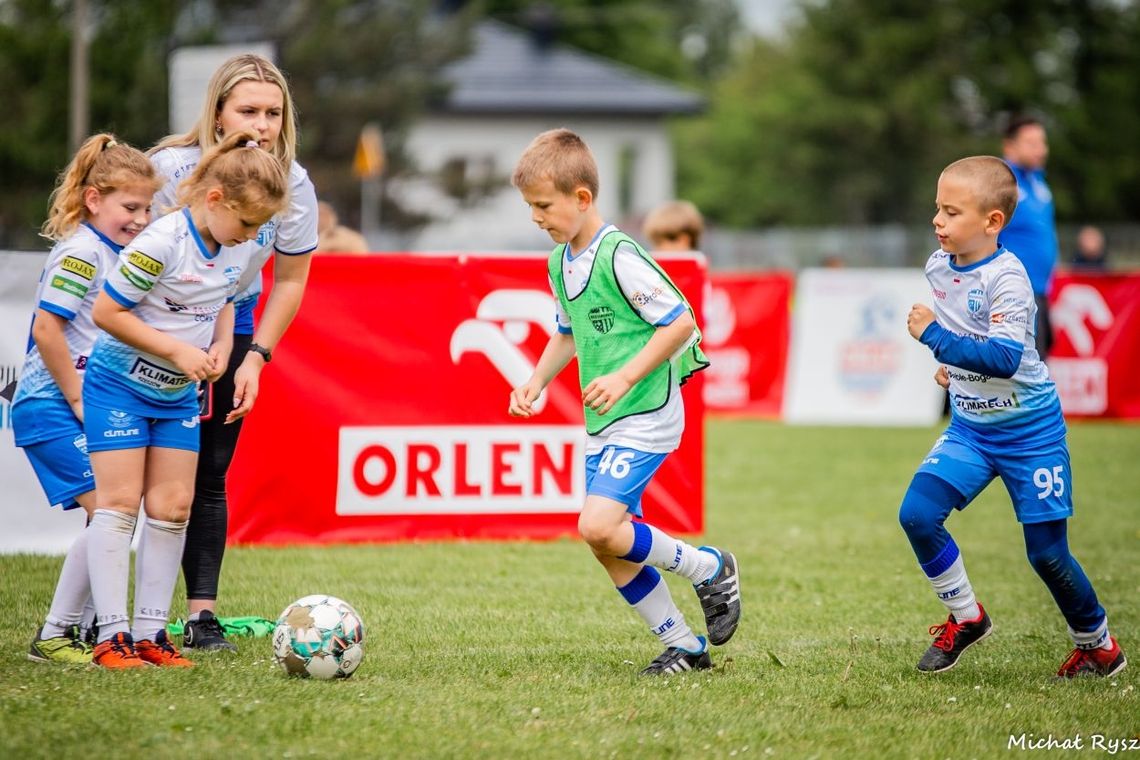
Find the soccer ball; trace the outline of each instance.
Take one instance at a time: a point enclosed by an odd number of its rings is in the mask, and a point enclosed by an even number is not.
[[[288,675],[321,679],[347,678],[357,669],[363,658],[364,627],[361,618],[351,605],[336,597],[318,594],[303,597],[286,607],[277,620],[272,640],[275,660]]]

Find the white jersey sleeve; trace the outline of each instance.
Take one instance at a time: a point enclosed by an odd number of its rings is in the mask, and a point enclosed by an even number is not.
[[[677,293],[653,266],[648,262],[627,242],[618,245],[614,253],[614,272],[616,280],[627,300],[644,320],[653,326],[662,326],[672,323],[687,307]]]
[[[114,261],[101,251],[104,246],[90,234],[77,233],[54,247],[49,256],[43,275],[41,288],[38,297],[38,307],[69,320],[75,319],[89,304],[92,288],[97,292],[99,284],[105,276],[108,263]]]
[[[316,192],[307,172],[301,165],[294,161],[290,169],[289,205],[281,218],[276,230],[275,250],[287,255],[298,255],[312,252],[317,247],[318,241],[317,221],[318,217]]]

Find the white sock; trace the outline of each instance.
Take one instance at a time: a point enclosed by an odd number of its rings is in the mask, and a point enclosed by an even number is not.
[[[99,643],[107,641],[115,634],[129,631],[129,620],[127,612],[127,585],[130,568],[130,546],[136,522],[136,516],[108,509],[96,509],[88,529],[88,567],[92,594],[96,610],[96,623],[99,627]]]
[[[169,522],[156,520],[148,517],[144,523],[136,556],[134,617],[131,629],[132,637],[136,642],[145,639],[152,640],[167,624],[172,595],[177,579],[185,541],[187,522]]]
[[[702,647],[700,642],[693,633],[671,597],[668,587],[658,572],[650,567],[643,567],[639,574],[628,584],[618,589],[627,602],[632,606],[666,647],[678,647],[691,651],[700,651]]]
[[[1074,644],[1077,649],[1088,650],[1099,648],[1110,650],[1112,649],[1112,643],[1108,629],[1106,616],[1098,627],[1093,631],[1087,632],[1077,631],[1069,626],[1069,632]]]
[[[84,605],[81,617],[80,630],[82,637],[86,639],[88,632],[94,627],[96,615],[92,596],[89,594]]]
[[[638,522],[633,522],[634,543],[629,553],[620,558],[636,563],[649,565],[684,577],[694,584],[699,584],[711,578],[719,566],[719,559],[710,552],[702,551],[687,543],[674,538],[653,526]]]
[[[949,567],[937,576],[928,578],[938,597],[958,623],[975,620],[981,613],[965,569],[963,560],[960,553]]]
[[[84,606],[90,595],[90,579],[87,560],[88,532],[85,528],[74,541],[66,556],[58,579],[53,598],[41,635],[45,639],[64,636],[69,628],[81,623]]]

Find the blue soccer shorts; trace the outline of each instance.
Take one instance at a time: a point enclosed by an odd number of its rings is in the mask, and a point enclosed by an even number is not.
[[[93,452],[151,447],[178,449],[198,452],[200,444],[199,421],[197,414],[187,418],[179,419],[152,418],[117,410],[109,410],[85,404],[84,412],[88,451]]]
[[[1030,443],[1020,448],[985,446],[952,427],[939,437],[917,470],[938,477],[953,486],[965,496],[967,505],[996,477],[1000,477],[1012,501],[1017,519],[1022,525],[1066,519],[1073,515],[1072,482],[1069,452],[1064,438],[1052,443],[1036,445]]]
[[[68,430],[59,437],[22,446],[51,505],[61,505],[65,511],[79,506],[75,498],[94,489],[95,485],[86,443],[86,437],[79,426],[79,421],[73,417],[74,430]]]
[[[586,495],[596,495],[605,497],[626,505],[628,512],[637,517],[642,517],[641,496],[659,467],[668,455],[643,452],[629,448],[611,445],[607,445],[599,453],[586,456]]]

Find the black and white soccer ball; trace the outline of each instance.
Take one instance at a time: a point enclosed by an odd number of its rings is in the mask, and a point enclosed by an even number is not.
[[[286,607],[277,620],[272,640],[274,656],[279,666],[289,675],[322,679],[347,678],[358,668],[363,658],[364,626],[360,616],[350,604],[336,597],[318,594],[303,597]]]

